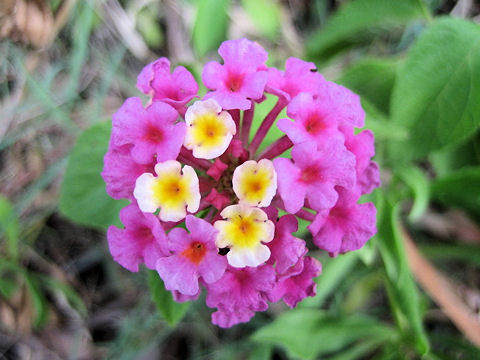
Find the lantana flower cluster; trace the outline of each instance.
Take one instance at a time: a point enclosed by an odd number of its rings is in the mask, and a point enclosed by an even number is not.
[[[177,302],[197,299],[202,291],[206,291],[206,305],[217,310],[212,315],[212,323],[225,327],[249,321],[257,311],[266,311],[269,303],[283,300],[290,308],[306,297],[315,295],[315,277],[321,273],[321,263],[309,256],[305,241],[293,235],[298,229],[298,218],[307,220],[314,244],[334,256],[361,248],[376,231],[376,209],[372,203],[359,203],[359,198],[379,185],[378,166],[371,158],[374,154],[374,137],[369,129],[356,133],[355,128],[363,127],[365,114],[356,95],[344,87],[325,80],[312,63],[293,58],[287,59],[284,71],[266,65],[267,53],[259,44],[245,39],[225,41],[218,50],[224,64],[212,60],[203,67],[202,82],[209,91],[201,98],[197,82],[186,68],[179,66],[172,71],[168,59],[161,58],[145,67],[138,77],[137,88],[152,99],[145,107],[138,97],[129,98],[113,116],[112,133],[102,175],[107,185],[107,192],[113,199],[128,199],[131,203],[119,212],[124,228],[110,227],[107,234],[110,251],[114,259],[126,269],[136,272],[141,264],[157,272]],[[265,100],[268,93],[278,99],[253,136],[250,135],[256,107]],[[284,134],[279,139],[258,151],[267,133],[274,123]],[[277,119],[284,108],[288,117]]]

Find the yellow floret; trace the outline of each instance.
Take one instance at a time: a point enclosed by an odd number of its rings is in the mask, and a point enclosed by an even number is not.
[[[233,188],[235,193],[239,199],[241,204],[243,204],[262,207],[269,206],[273,197],[276,193],[277,185],[276,173],[272,162],[266,159],[262,159],[258,163],[252,160],[247,161],[235,169],[233,177]]]

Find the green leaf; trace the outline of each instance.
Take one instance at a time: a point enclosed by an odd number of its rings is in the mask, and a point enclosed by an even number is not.
[[[420,302],[418,290],[413,279],[410,271],[402,238],[400,233],[399,222],[399,204],[395,204],[385,198],[378,210],[380,217],[378,221],[378,233],[376,238],[381,256],[383,260],[387,278],[387,292],[399,326],[403,333],[405,338],[411,341],[415,346],[418,352],[422,354],[428,353],[429,349],[429,343],[423,326],[420,308]]]
[[[322,270],[322,274],[315,279],[317,286],[316,297],[304,299],[299,305],[301,307],[321,307],[329,294],[337,288],[337,287],[352,270],[358,262],[358,252],[351,252],[331,259],[323,263]]]
[[[399,175],[411,189],[413,193],[414,197],[414,202],[408,218],[412,221],[415,221],[419,219],[421,215],[425,212],[429,204],[430,196],[430,184],[426,176],[423,171],[418,168],[414,166],[410,166],[403,169],[399,172]]]
[[[192,34],[193,46],[197,54],[201,57],[205,56],[209,52],[215,49],[225,40],[228,23],[228,11],[230,0],[198,0],[198,7]]]
[[[447,148],[433,153],[428,157],[431,163],[437,176],[443,176],[465,167],[474,166],[480,166],[480,133],[477,132],[475,136],[469,141],[454,148]]]
[[[281,13],[279,5],[275,0],[242,0],[242,4],[245,10],[257,28],[259,29],[263,36],[273,40],[277,37],[280,24]]]
[[[377,140],[403,140],[407,138],[408,134],[407,129],[403,127],[399,124],[392,124],[380,110],[379,110],[365,98],[361,99],[362,106],[365,111],[366,115],[365,123],[365,127],[373,131]]]
[[[171,293],[165,289],[163,282],[156,271],[148,271],[148,283],[153,300],[162,316],[171,327],[175,327],[183,318],[186,314],[191,304],[190,302],[179,303],[174,300]]]
[[[37,328],[42,327],[48,319],[48,309],[45,297],[40,288],[36,277],[25,272],[24,275],[28,291],[31,298],[35,314],[33,325]]]
[[[8,199],[0,195],[0,240],[3,235],[6,239],[7,251],[8,256],[12,259],[17,259],[18,257],[19,226],[17,217],[12,205],[8,200]]]
[[[286,349],[290,356],[305,359],[312,359],[318,356],[340,350],[352,343],[359,340],[375,339],[384,341],[393,340],[396,335],[395,330],[366,316],[357,315],[346,317],[337,317],[328,315],[316,309],[295,309],[282,314],[271,323],[260,329],[252,335],[252,339],[259,342],[275,344]]]
[[[110,134],[111,122],[105,122],[93,126],[80,135],[70,155],[68,164],[60,192],[60,212],[71,220],[80,224],[101,229],[105,229],[112,224],[120,225],[118,215],[121,208],[127,205],[127,202],[114,200],[107,195],[104,182],[100,174],[103,168],[103,157],[107,151]]]
[[[158,10],[155,6],[153,10],[152,7],[146,7],[137,13],[136,25],[139,31],[142,35],[145,41],[149,46],[154,48],[158,48],[162,46],[164,42],[164,35],[157,17]]]
[[[77,292],[69,285],[48,276],[37,276],[45,286],[49,288],[53,291],[58,291],[62,293],[70,304],[83,316],[87,317],[87,310],[85,304],[83,300]]]
[[[422,1],[414,0],[390,1],[380,0],[355,0],[346,3],[330,18],[325,27],[318,30],[308,39],[306,46],[308,56],[318,59],[326,58],[355,42],[360,37],[364,37],[368,35],[368,31],[374,29],[388,29],[403,26],[414,20],[430,18]]]
[[[462,169],[440,178],[433,182],[432,187],[432,196],[444,204],[450,206],[462,207],[480,219],[480,167],[472,167]]]
[[[389,113],[390,96],[392,91],[400,61],[397,59],[365,59],[356,63],[343,72],[341,76],[337,79],[337,82],[347,87],[351,90],[359,94],[363,99],[367,99],[374,106],[385,114]]]
[[[399,70],[392,97],[391,109],[392,123],[405,125],[409,130],[409,140],[400,142],[392,142],[390,147],[392,160],[396,162],[420,158],[435,150],[461,143],[470,137],[478,129],[480,122],[480,54],[480,26],[464,20],[449,18],[443,18],[435,22],[421,35],[411,51],[405,63]]]

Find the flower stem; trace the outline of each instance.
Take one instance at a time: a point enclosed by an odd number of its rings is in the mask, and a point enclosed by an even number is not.
[[[300,218],[311,222],[312,221],[314,220],[315,216],[316,215],[304,209],[300,209],[295,215]]]
[[[244,111],[241,132],[241,137],[242,143],[245,148],[249,145],[248,144],[250,133],[251,126],[254,114],[254,102],[252,102],[252,105],[250,109]]]
[[[251,143],[249,147],[250,156],[253,157],[255,154],[259,146],[265,137],[278,115],[283,109],[286,105],[286,100],[279,98],[277,102],[270,112],[267,115],[260,126],[256,133],[254,138]]]
[[[293,146],[293,144],[286,134],[269,146],[258,156],[257,160],[263,159],[264,158],[268,159],[272,159],[281,154]]]
[[[240,110],[236,109],[231,109],[233,110],[228,110],[228,111],[232,117],[235,123],[237,131],[236,132],[235,138],[237,138],[239,137],[240,127]]]
[[[198,167],[204,170],[208,170],[212,164],[211,162],[205,159],[199,159],[194,157],[191,151],[182,146],[180,153],[178,156],[178,160],[183,163],[189,165],[193,167]]]

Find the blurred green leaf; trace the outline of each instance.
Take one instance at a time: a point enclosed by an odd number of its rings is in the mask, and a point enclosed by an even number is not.
[[[355,315],[344,317],[335,317],[316,309],[295,309],[281,314],[271,323],[258,330],[252,335],[252,339],[259,342],[275,344],[286,349],[290,356],[305,359],[312,359],[318,356],[334,352],[344,348],[356,341],[373,339],[381,341],[387,341],[395,339],[396,334],[395,330],[367,316]]]
[[[18,257],[19,226],[17,217],[12,205],[4,196],[0,195],[0,240],[3,235],[6,240],[6,248],[8,256],[12,259],[17,259]]]
[[[281,20],[281,11],[278,3],[274,0],[242,0],[242,4],[245,10],[255,25],[263,35],[273,41],[277,36]]]
[[[433,182],[432,187],[432,196],[447,206],[453,206],[462,207],[480,219],[480,167],[472,167],[462,169],[440,178]]]
[[[409,217],[410,221],[414,221],[418,220],[421,215],[425,212],[429,204],[430,196],[430,185],[429,181],[423,171],[422,171],[417,167],[413,166],[409,166],[399,171],[399,175],[411,189],[413,193],[414,198],[414,202],[410,212]]]
[[[226,37],[228,22],[228,11],[230,0],[198,0],[198,7],[192,34],[193,46],[197,54],[201,57],[205,56],[209,52],[217,48]]]
[[[420,302],[418,290],[413,279],[410,271],[402,238],[400,233],[399,222],[399,205],[394,203],[386,198],[378,210],[380,217],[378,220],[378,233],[376,238],[384,265],[387,277],[387,290],[390,301],[399,326],[402,330],[405,338],[410,340],[415,346],[418,352],[422,354],[428,353],[429,349],[429,345],[423,325],[420,307]]]
[[[19,278],[15,275],[17,275],[23,278],[26,271],[15,261],[4,258],[0,258],[0,293],[7,298],[13,295],[20,285]]]
[[[332,258],[322,263],[322,274],[316,278],[317,288],[315,297],[304,299],[299,305],[299,307],[318,307],[322,306],[327,297],[331,294],[343,280],[345,276],[350,273],[357,263],[358,261],[358,252],[351,252],[349,253],[340,255],[336,258]]]
[[[373,131],[377,140],[402,140],[407,139],[408,135],[408,130],[400,125],[393,124],[386,118],[387,117],[366,99],[361,99],[362,106],[365,111],[366,115],[365,123],[365,127]]]
[[[114,200],[107,195],[104,182],[100,174],[103,168],[103,158],[108,148],[111,126],[111,122],[104,122],[93,126],[80,135],[70,155],[68,164],[60,192],[60,212],[71,220],[83,225],[104,229],[113,224],[120,225],[118,215],[121,208],[127,205],[127,202]]]
[[[156,271],[148,271],[148,283],[153,300],[162,316],[171,327],[175,327],[184,317],[189,309],[191,304],[190,302],[179,303],[174,300],[171,293],[165,289],[163,282]]]
[[[366,99],[374,106],[385,114],[389,113],[390,96],[395,81],[397,70],[401,61],[398,59],[384,59],[365,59],[356,63],[343,72],[341,76],[336,81],[362,96],[362,100]]]
[[[92,4],[88,1],[83,1],[78,3],[75,9],[75,22],[71,32],[73,47],[71,51],[71,55],[69,67],[69,82],[65,92],[68,98],[75,97],[79,88],[81,72],[84,65],[87,61],[90,49],[89,45],[90,35],[93,28],[93,22],[95,14],[95,10]]]
[[[158,19],[156,11],[153,11],[150,7],[146,7],[137,13],[136,24],[139,31],[143,37],[148,46],[153,48],[157,48],[161,47],[164,41],[164,37],[163,32]]]
[[[480,166],[480,133],[477,133],[471,140],[459,145],[459,146],[452,148],[448,148],[437,151],[430,154],[429,159],[437,176],[443,176],[460,169],[464,167],[473,166]]]
[[[423,3],[417,0],[388,1],[382,0],[353,0],[343,4],[338,11],[333,14],[327,23],[325,27],[319,29],[308,39],[306,46],[309,57],[321,60],[333,55],[353,43],[360,37],[367,35],[369,30],[378,28],[387,29],[405,25],[414,20],[430,18]]]
[[[41,327],[45,324],[48,319],[48,310],[45,297],[40,288],[38,283],[38,279],[32,275],[28,274],[25,271],[24,276],[26,282],[28,293],[31,299],[35,314],[33,325],[37,328]]]
[[[87,310],[85,304],[83,300],[79,295],[72,287],[49,276],[39,276],[39,278],[44,285],[49,288],[53,291],[58,291],[62,293],[70,304],[83,316],[87,316]]]
[[[478,129],[480,122],[480,81],[480,39],[480,26],[464,20],[449,18],[443,18],[435,22],[421,35],[411,51],[405,63],[399,70],[392,97],[391,110],[392,122],[406,126],[409,130],[409,140],[400,142],[392,142],[390,148],[393,163],[419,158],[426,155],[433,150],[460,143],[468,138]]]
[[[465,245],[457,243],[453,245],[439,245],[435,244],[427,245],[421,245],[420,248],[422,253],[426,256],[436,261],[461,261],[476,267],[480,267],[480,246],[476,245]]]

